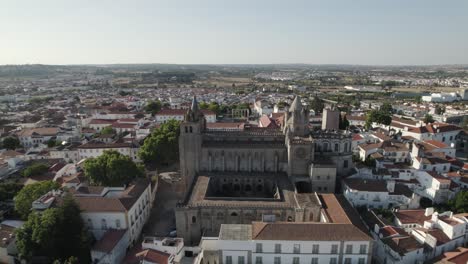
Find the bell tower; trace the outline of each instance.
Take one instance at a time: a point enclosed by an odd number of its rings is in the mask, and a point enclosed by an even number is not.
[[[191,107],[187,112],[183,121],[180,126],[179,147],[180,167],[182,180],[185,188],[185,192],[188,191],[193,180],[199,170],[201,153],[202,134],[206,126],[206,121],[202,113],[199,109],[198,103],[194,95],[192,102]]]

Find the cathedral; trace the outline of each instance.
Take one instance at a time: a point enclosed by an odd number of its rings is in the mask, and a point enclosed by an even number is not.
[[[253,221],[264,221],[269,220],[299,222],[319,221],[321,204],[316,193],[334,193],[337,180],[346,175],[353,169],[351,146],[351,137],[349,133],[335,130],[319,130],[311,131],[309,127],[309,111],[303,107],[300,97],[296,97],[284,116],[284,121],[280,129],[266,128],[246,125],[241,129],[209,129],[195,97],[180,127],[179,148],[181,177],[186,196],[176,207],[176,220],[178,236],[183,237],[186,244],[196,244],[202,236],[217,235],[221,224],[249,224]]]

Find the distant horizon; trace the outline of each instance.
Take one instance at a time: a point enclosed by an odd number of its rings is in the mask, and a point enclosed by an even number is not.
[[[468,65],[468,29],[466,25],[467,0],[440,1],[434,0],[402,0],[386,1],[364,0],[294,0],[285,2],[280,0],[225,0],[174,1],[160,0],[90,0],[74,1],[52,0],[14,0],[3,4],[0,10],[0,65],[42,64],[47,65],[86,65],[149,64],[153,63],[187,65],[267,65],[290,64],[327,65],[400,66]]]
[[[277,65],[292,66],[296,65],[311,66],[349,66],[372,67],[429,67],[452,66],[461,66],[468,67],[468,63],[456,64],[356,64],[334,63],[327,64],[325,63],[258,63],[159,63],[155,62],[141,63],[135,62],[137,63],[99,63],[59,64],[32,63],[16,64],[0,64],[0,67],[9,66],[52,66],[110,66],[117,65],[115,66],[124,65],[174,65],[185,66],[183,65],[192,66],[264,66]]]

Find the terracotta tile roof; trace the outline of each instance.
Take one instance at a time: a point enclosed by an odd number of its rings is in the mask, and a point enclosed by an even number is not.
[[[351,178],[349,178],[344,180],[345,185],[347,185],[350,189],[359,190],[357,191],[377,192],[388,192],[387,185],[386,181],[382,180],[370,180]]]
[[[464,264],[468,263],[468,248],[460,247],[455,250],[456,251],[446,252],[444,253],[439,257],[434,260],[434,262],[430,262],[430,263],[449,264]]]
[[[78,193],[75,193],[75,198],[81,209],[86,212],[125,212],[131,209],[131,208],[146,189],[150,185],[150,181],[147,179],[139,179],[133,184],[126,188],[124,192],[120,196],[116,197],[90,196],[82,196]],[[101,187],[97,187],[96,193],[98,192]]]
[[[262,127],[271,128],[278,128],[278,126],[274,120],[266,115],[262,115],[259,120],[259,124],[260,123]]]
[[[183,109],[163,109],[156,113],[156,116],[168,116],[181,115],[185,115],[187,112],[187,110]]]
[[[84,144],[77,147],[79,149],[101,149],[120,148],[128,148],[133,147],[135,146],[131,143],[106,143],[99,141],[91,141],[89,142]]]
[[[347,120],[354,121],[365,121],[366,119],[366,117],[364,116],[358,116],[348,115],[346,116]]]
[[[135,124],[123,123],[113,123],[112,126],[114,128],[126,128],[133,129],[135,128]]]
[[[434,124],[429,124],[425,126],[414,128],[409,128],[408,131],[415,133],[421,134],[425,133],[438,134],[436,133],[450,132],[454,131],[463,130],[459,127],[454,125],[443,123],[432,123]]]
[[[244,129],[244,127],[245,123],[239,122],[225,122],[227,123],[221,122],[217,122],[215,123],[208,123],[206,124],[208,129],[226,128],[227,129]]]
[[[417,210],[400,210],[396,212],[393,213],[396,218],[403,224],[417,224],[415,223],[422,225],[425,223],[423,222],[431,219],[431,215],[427,216],[425,216],[425,210],[423,209],[419,209]]]
[[[403,256],[407,253],[423,248],[423,244],[419,243],[414,237],[410,236],[398,236],[396,237],[389,237],[381,239],[382,242],[387,245],[394,251]]]
[[[18,136],[21,137],[28,137],[33,135],[48,136],[54,136],[58,133],[59,129],[60,128],[54,127],[45,127],[41,128],[32,128],[24,129],[18,132]]]
[[[100,240],[95,243],[92,249],[93,251],[97,251],[106,253],[110,253],[121,240],[127,231],[127,229],[123,230],[119,230],[111,229],[106,232]]]
[[[365,139],[359,134],[354,134],[352,138],[353,142],[354,141]]]
[[[449,146],[444,143],[440,141],[434,140],[426,140],[422,143],[426,143],[434,147],[435,148],[448,148]]]
[[[105,124],[109,125],[113,124],[116,120],[110,119],[93,119],[88,123],[91,124]]]
[[[146,249],[136,254],[137,257],[141,260],[142,260],[153,263],[162,264],[169,264],[169,260],[170,254],[155,250],[151,249]]]
[[[406,235],[407,237],[408,233],[406,232],[405,232],[403,228],[391,226],[389,225],[390,226],[386,226],[380,229],[380,233],[385,237],[399,235]]]
[[[320,223],[312,222],[277,222],[273,223],[257,222],[252,222],[252,240],[273,240],[316,241],[369,241],[373,239],[363,232],[358,228],[351,224]]]

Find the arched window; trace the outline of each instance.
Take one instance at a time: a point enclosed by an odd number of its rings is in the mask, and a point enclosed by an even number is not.
[[[194,216],[192,216],[192,224],[195,224],[196,222],[196,217]]]
[[[101,222],[101,229],[106,230],[107,228],[107,224],[106,219],[102,219]]]
[[[251,185],[247,184],[246,186],[245,184],[245,191],[248,192],[252,191],[252,189]]]
[[[339,151],[339,144],[337,143],[335,143],[334,151],[337,152]]]
[[[232,212],[231,215],[232,217],[236,217],[239,215],[235,212]]]

